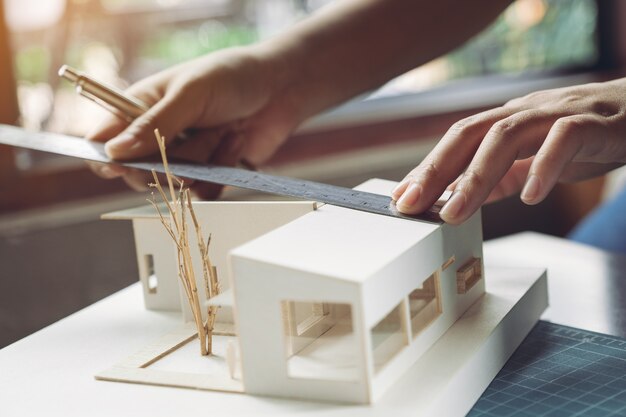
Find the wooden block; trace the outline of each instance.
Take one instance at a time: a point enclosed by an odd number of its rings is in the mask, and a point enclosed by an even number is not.
[[[455,262],[455,256],[451,256],[442,266],[442,271],[444,271]]]
[[[471,258],[458,270],[456,275],[457,279],[457,290],[458,294],[466,294],[478,281],[482,279],[482,260],[479,258]]]

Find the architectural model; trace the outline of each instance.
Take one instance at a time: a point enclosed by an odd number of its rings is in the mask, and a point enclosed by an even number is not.
[[[203,230],[211,233],[211,258],[220,278],[221,292],[216,297],[202,299],[203,306],[218,306],[212,355],[202,357],[192,343],[198,335],[177,276],[177,262],[173,246],[152,206],[105,215],[110,219],[129,219],[133,221],[140,278],[147,309],[181,312],[181,327],[165,335],[163,339],[96,376],[101,379],[334,402],[366,404],[375,403],[419,361],[471,306],[495,300],[486,296],[480,212],[460,226],[418,221],[411,221],[309,202],[196,202],[193,207]],[[545,307],[545,289],[538,288],[524,311],[526,323],[534,324]],[[369,180],[357,189],[382,194],[389,193],[395,183],[382,180]],[[476,383],[486,385],[486,376],[481,376]],[[506,357],[498,359],[501,367]]]

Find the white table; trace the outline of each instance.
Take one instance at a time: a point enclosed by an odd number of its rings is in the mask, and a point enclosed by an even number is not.
[[[180,325],[178,314],[144,311],[141,291],[138,285],[133,285],[16,343],[0,350],[0,416],[34,415],[92,416],[105,415],[154,416],[159,415],[184,416],[247,415],[251,409],[257,414],[271,415],[279,400],[240,395],[95,381],[93,375],[145,345],[147,341]],[[554,321],[572,326],[625,336],[626,259],[559,239],[531,233],[526,233],[486,243],[485,256],[488,263],[512,266],[548,266],[552,306],[547,314]],[[337,405],[314,404],[294,401],[289,406],[292,411],[318,415],[342,415]]]
[[[505,266],[543,267],[548,269],[550,307],[541,318],[564,325],[626,338],[626,256],[609,253],[595,248],[559,238],[530,232],[526,232],[490,241],[485,243],[485,258],[492,266]]]

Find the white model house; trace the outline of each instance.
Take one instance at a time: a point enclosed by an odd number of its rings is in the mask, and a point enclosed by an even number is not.
[[[458,318],[485,291],[482,276],[482,240],[480,212],[461,226],[409,221],[326,205],[274,231],[234,249],[231,253],[232,276],[245,391],[249,393],[363,403],[373,402],[413,364]],[[382,193],[389,192],[389,184],[377,181],[364,184],[360,189]],[[270,384],[266,375],[272,375]]]
[[[188,376],[189,385],[181,375],[169,385],[190,386],[272,396],[355,403],[373,403],[421,357],[484,292],[480,212],[461,226],[407,220],[306,202],[224,203],[198,203],[196,211],[204,231],[212,234],[211,251],[224,291],[205,303],[221,305],[218,322],[233,324],[234,331],[229,336],[236,344],[236,355],[230,345],[227,362],[237,361],[236,383],[217,382],[216,377]],[[133,220],[140,273],[147,308],[186,311],[177,282],[174,248],[155,214],[145,209],[110,214],[107,218],[129,218]],[[136,366],[143,370],[132,373],[104,373],[103,379],[169,384],[164,375],[140,376],[151,368],[138,362]],[[394,184],[388,181],[372,180],[357,188],[368,192],[389,193]],[[180,345],[180,341],[162,349],[162,357]]]
[[[231,249],[236,247],[314,210],[317,203],[309,202],[198,202],[194,203],[195,211],[204,231],[212,236],[210,248],[211,258],[217,269],[222,289],[227,291],[229,287],[228,270],[228,254]],[[143,290],[146,309],[161,311],[182,311],[185,322],[193,319],[182,287],[177,276],[178,272],[173,244],[153,207],[148,205],[132,209],[109,213],[102,216],[103,219],[132,220],[134,234],[139,277]],[[228,308],[222,308],[217,319],[221,322],[232,322],[232,315]],[[202,270],[199,257],[194,257],[194,268],[197,272]],[[190,245],[196,247],[195,235],[192,235]],[[204,294],[200,292],[200,297],[204,302]]]

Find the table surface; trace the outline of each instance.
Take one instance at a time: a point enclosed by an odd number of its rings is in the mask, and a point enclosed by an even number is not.
[[[611,253],[563,239],[531,232],[527,232],[485,242],[485,260],[492,266],[506,266],[543,267],[548,269],[549,308],[542,317],[542,319],[573,327],[626,338],[626,256]]]
[[[148,311],[144,310],[141,291],[138,285],[133,285],[28,337],[0,350],[0,416],[48,414],[55,415],[54,410],[63,410],[63,415],[106,415],[114,399],[118,415],[143,415],[158,404],[158,415],[182,415],[180,404],[188,402],[187,413],[197,415],[219,410],[233,410],[228,415],[240,415],[242,396],[238,394],[226,394],[176,389],[176,402],[163,401],[165,389],[160,387],[114,383],[108,383],[100,396],[89,396],[88,402],[81,397],[80,387],[105,383],[95,381],[92,376],[103,369],[103,363],[111,364],[141,348],[156,334],[163,334],[181,325],[179,314]],[[547,267],[551,306],[543,317],[555,322],[584,329],[626,337],[626,257],[612,254],[561,239],[533,233],[523,233],[485,243],[485,257],[487,264],[495,266]],[[271,412],[273,401],[286,401],[246,396],[247,410],[252,402],[258,413]],[[334,408],[293,401],[291,409],[332,415]],[[74,351],[58,352],[56,348],[47,351],[47,347],[70,346],[72,339],[81,346]],[[108,320],[101,320],[104,311]],[[123,344],[112,342],[116,340],[124,340]],[[154,404],[146,403],[152,397]]]

